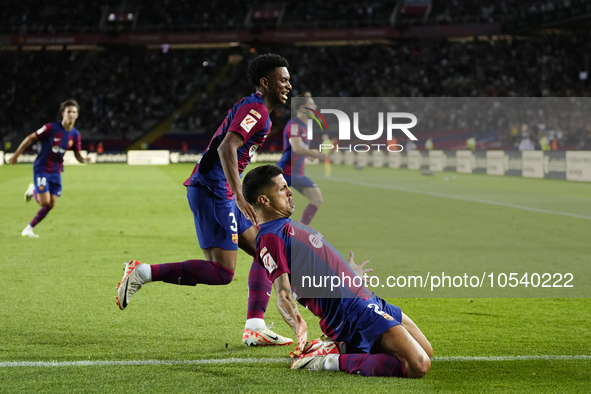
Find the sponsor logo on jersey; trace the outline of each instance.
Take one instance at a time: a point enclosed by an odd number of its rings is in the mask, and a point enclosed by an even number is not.
[[[319,233],[315,234],[311,234],[309,237],[309,240],[312,246],[316,248],[321,248],[323,245],[322,238],[324,237]]]
[[[293,123],[294,124],[291,124],[290,132],[290,136],[293,137],[298,137],[299,132],[299,128],[297,124]]]
[[[233,234],[232,235],[232,241],[234,244],[238,244],[238,235],[239,234],[235,233]]]
[[[54,138],[54,142],[58,142],[61,141],[61,138]]]
[[[263,262],[265,267],[270,273],[274,271],[277,267],[277,265],[276,263],[270,254],[266,254],[263,258]]]
[[[66,150],[57,145],[53,145],[51,149],[54,153],[58,153],[58,152],[63,154],[64,152],[65,154]]]
[[[292,236],[295,236],[295,231],[293,227],[291,226],[290,225],[290,230],[289,234]]]
[[[259,145],[252,145],[250,149],[249,150],[249,156],[252,157],[259,147]]]
[[[257,110],[251,109],[250,112],[252,114],[259,119],[261,119],[261,114],[256,111]]]
[[[260,257],[263,258],[264,254],[267,252],[267,248],[265,247],[264,246],[260,253]]]
[[[249,115],[247,115],[240,124],[240,125],[246,132],[250,132],[252,128],[257,122],[257,121],[253,116]]]

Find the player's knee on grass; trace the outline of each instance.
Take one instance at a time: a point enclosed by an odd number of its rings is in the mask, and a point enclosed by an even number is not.
[[[431,361],[429,357],[425,355],[420,356],[415,358],[407,361],[407,377],[412,378],[422,378],[427,374],[430,369],[431,365]]]
[[[389,353],[398,358],[403,364],[406,370],[406,376],[410,378],[420,378],[426,375],[430,369],[431,365],[430,357],[422,346],[406,329],[403,325],[396,325],[384,332],[376,342],[371,352],[382,353],[380,352]]]

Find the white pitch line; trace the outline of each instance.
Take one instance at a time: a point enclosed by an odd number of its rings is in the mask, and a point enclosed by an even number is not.
[[[139,366],[178,365],[195,365],[245,363],[243,364],[264,363],[290,363],[290,358],[228,358],[226,359],[179,360],[99,360],[65,361],[61,362],[55,361],[24,361],[0,362],[0,367],[4,368],[11,367],[61,367],[84,366]],[[591,355],[528,355],[524,356],[503,356],[473,357],[462,356],[448,357],[433,357],[432,361],[438,362],[455,361],[463,362],[468,361],[484,361],[488,362],[509,361],[544,361],[563,360],[568,361],[587,360],[591,360]]]
[[[471,357],[458,356],[452,357],[433,357],[432,360],[435,361],[502,361],[535,361],[540,360],[544,361],[549,360],[565,360],[569,361],[576,360],[591,360],[591,355],[528,355],[524,356],[487,356],[477,357],[479,356]]]
[[[337,179],[328,179],[331,181],[356,185],[370,187],[392,190],[417,194],[451,199],[463,201],[473,202],[510,208],[518,209],[540,213],[551,214],[576,218],[580,219],[591,220],[591,216],[588,216],[565,212],[542,209],[500,202],[464,197],[440,193],[412,189],[388,185],[384,185]]]
[[[213,359],[191,360],[100,360],[66,361],[63,362],[53,361],[34,361],[0,362],[0,367],[58,367],[81,366],[134,366],[157,365],[194,365],[217,364],[246,363],[266,363],[289,362],[290,358],[229,358],[225,359]]]

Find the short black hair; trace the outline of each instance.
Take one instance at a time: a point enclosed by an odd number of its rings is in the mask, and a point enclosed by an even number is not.
[[[243,187],[243,194],[247,202],[253,206],[258,205],[257,199],[260,194],[275,183],[271,180],[275,177],[284,173],[281,167],[274,165],[264,165],[255,168],[247,173],[244,179],[242,189]]]
[[[247,71],[247,78],[250,83],[255,86],[260,86],[260,78],[267,77],[269,73],[280,67],[289,67],[288,61],[280,55],[268,53],[258,56],[249,63]]]
[[[70,106],[75,106],[78,110],[80,109],[79,105],[77,101],[73,99],[68,99],[60,104],[60,113],[63,113],[66,108]]]

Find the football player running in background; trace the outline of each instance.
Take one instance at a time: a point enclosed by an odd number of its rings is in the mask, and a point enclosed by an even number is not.
[[[123,278],[117,287],[117,303],[120,309],[126,309],[130,299],[144,284],[157,281],[180,285],[227,285],[233,280],[238,246],[252,256],[255,252],[254,243],[257,233],[257,219],[255,210],[243,197],[240,176],[254,154],[263,144],[271,129],[270,113],[277,104],[286,104],[291,88],[287,60],[276,54],[267,54],[259,56],[250,62],[247,72],[247,78],[257,91],[235,104],[228,112],[190,176],[184,184],[187,188],[187,196],[194,219],[197,235],[205,260],[194,259],[181,262],[149,265],[132,260],[126,264]],[[272,287],[263,269],[251,272],[248,279],[249,293],[247,320],[243,336],[244,343],[248,345],[286,345],[294,343],[291,339],[276,334],[265,325],[264,318]]]
[[[312,220],[322,202],[322,195],[319,187],[309,178],[304,173],[305,162],[304,161],[306,157],[317,158],[322,161],[328,160],[328,155],[314,150],[309,149],[310,138],[308,137],[307,122],[310,117],[308,114],[312,108],[314,111],[317,107],[310,93],[307,92],[292,98],[292,108],[298,108],[296,117],[292,118],[286,125],[283,132],[283,154],[277,165],[283,169],[285,178],[289,186],[294,188],[306,197],[309,201],[308,206],[304,209],[301,221],[304,224],[308,225]]]
[[[81,163],[88,162],[80,155],[81,145],[81,138],[80,133],[74,126],[79,114],[79,105],[75,100],[70,99],[63,102],[60,106],[60,112],[62,116],[62,121],[49,123],[27,136],[21,143],[13,155],[7,162],[11,164],[16,164],[19,156],[34,142],[38,142],[38,153],[33,166],[33,177],[34,183],[31,183],[25,193],[25,201],[29,201],[34,197],[36,201],[41,207],[33,219],[23,230],[20,235],[38,239],[38,235],[33,232],[33,228],[46,217],[49,212],[55,205],[61,194],[61,173],[63,169],[63,157],[67,149],[72,149],[77,160]]]
[[[260,225],[256,243],[256,257],[260,265],[265,267],[276,291],[278,309],[284,319],[292,328],[296,335],[298,347],[304,351],[292,364],[292,369],[340,371],[367,376],[388,376],[420,378],[429,371],[433,352],[431,345],[419,328],[397,307],[376,296],[363,287],[361,277],[357,286],[352,278],[360,277],[371,270],[362,270],[366,262],[358,266],[354,264],[352,252],[348,262],[315,230],[290,219],[294,209],[291,192],[279,166],[268,165],[255,168],[246,175],[243,186],[243,192],[246,199],[257,211]],[[298,302],[319,318],[322,331],[334,341],[317,341],[307,344],[307,326],[299,312],[294,294]],[[343,284],[329,290],[310,285],[306,288],[304,279],[328,277],[341,277]]]

